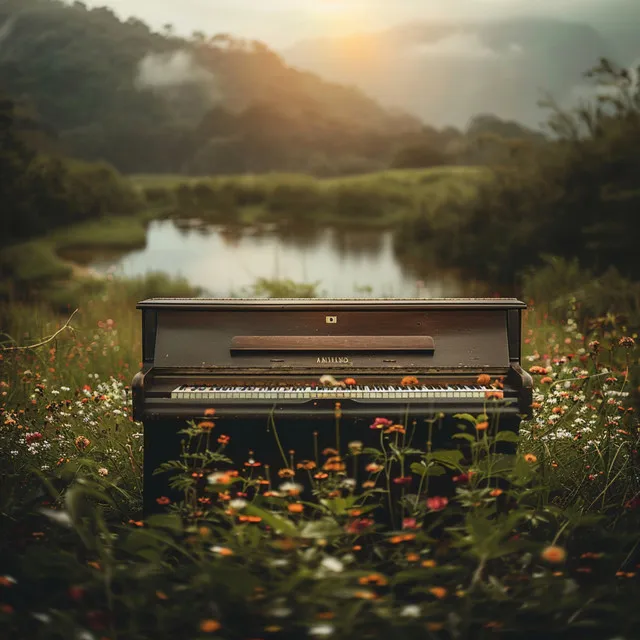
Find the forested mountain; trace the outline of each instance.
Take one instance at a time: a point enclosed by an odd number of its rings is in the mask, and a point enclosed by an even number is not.
[[[399,113],[390,113],[358,90],[326,82],[315,75],[288,67],[276,54],[261,43],[240,41],[225,35],[211,37],[196,32],[189,41],[173,36],[169,24],[164,34],[153,33],[143,22],[132,18],[123,23],[108,8],[90,10],[79,1],[70,6],[57,0],[6,0],[0,4],[0,89],[33,105],[44,123],[57,131],[59,150],[89,160],[107,160],[123,172],[164,172],[209,173],[296,169],[330,173],[385,167],[397,148],[421,128],[418,120]]]
[[[385,105],[406,109],[432,125],[463,127],[476,113],[490,113],[537,127],[546,120],[546,113],[536,104],[549,92],[561,105],[568,106],[589,94],[591,88],[582,76],[585,68],[605,57],[630,66],[640,55],[640,41],[636,38],[640,24],[640,1],[614,0],[605,9],[596,8],[578,16],[584,23],[538,18],[515,18],[487,21],[411,23],[382,32],[337,39],[328,38],[304,41],[282,53],[291,65],[316,72],[331,80],[358,86]]]

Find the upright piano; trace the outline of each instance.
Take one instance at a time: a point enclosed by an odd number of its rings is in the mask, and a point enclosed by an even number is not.
[[[296,460],[311,459],[326,447],[347,449],[348,442],[380,438],[369,426],[377,416],[400,424],[413,423],[418,447],[426,445],[426,424],[437,416],[451,416],[457,413],[485,414],[502,428],[517,431],[520,419],[531,414],[532,379],[521,367],[521,323],[525,304],[515,299],[149,299],[137,304],[142,313],[142,370],[136,374],[132,386],[134,419],[144,423],[144,513],[156,511],[158,497],[170,494],[165,477],[152,474],[157,465],[180,456],[180,432],[190,420],[204,419],[214,411],[215,434],[229,436],[225,451],[240,468],[248,459],[270,465],[272,474]],[[340,442],[336,442],[335,417],[341,420]],[[449,421],[444,430],[456,428]]]

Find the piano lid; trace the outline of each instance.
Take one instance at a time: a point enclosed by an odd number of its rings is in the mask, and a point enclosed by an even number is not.
[[[314,370],[324,373],[333,368],[361,370],[411,370],[456,369],[480,371],[484,368],[507,368],[509,364],[508,317],[510,307],[473,305],[450,307],[430,306],[421,300],[407,305],[393,301],[390,306],[378,305],[368,300],[342,308],[324,300],[311,304],[253,301],[244,307],[235,300],[230,303],[198,304],[188,301],[184,304],[144,308],[144,313],[151,316],[148,322],[149,345],[144,361],[160,368],[204,368],[220,370]]]
[[[267,310],[271,309],[278,310],[286,309],[295,310],[326,309],[330,310],[363,309],[390,310],[412,308],[418,310],[457,310],[470,309],[477,310],[484,309],[499,310],[526,309],[526,303],[514,298],[349,298],[266,298],[153,298],[138,302],[137,309],[211,310],[215,309],[236,310],[247,310],[254,309]]]

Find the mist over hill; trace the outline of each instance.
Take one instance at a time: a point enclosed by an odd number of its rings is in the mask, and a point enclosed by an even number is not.
[[[198,33],[187,39],[175,36],[170,28],[158,34],[136,17],[123,21],[107,8],[88,9],[81,1],[71,5],[55,0],[6,0],[0,3],[0,91],[33,106],[44,123],[57,132],[60,151],[88,160],[106,160],[123,172],[226,173],[274,170],[323,170],[340,172],[342,166],[363,170],[385,167],[398,144],[421,128],[419,120],[397,112],[392,113],[357,89],[325,81],[309,72],[292,69],[264,44],[221,35]]]
[[[636,36],[640,23],[640,5],[616,0],[606,11],[599,7],[586,14],[586,22],[524,17],[495,20],[413,22],[381,32],[333,39],[325,38],[303,41],[283,52],[284,59],[293,66],[313,71],[331,80],[359,87],[385,105],[403,108],[435,126],[465,126],[476,113],[492,113],[501,118],[517,120],[531,127],[538,127],[546,118],[546,112],[537,104],[548,92],[563,106],[569,106],[590,92],[590,86],[583,76],[586,68],[605,56],[628,66],[640,57],[640,40]]]

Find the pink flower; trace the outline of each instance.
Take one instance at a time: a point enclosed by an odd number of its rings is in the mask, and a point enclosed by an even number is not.
[[[405,529],[415,529],[418,527],[416,518],[411,518],[407,517],[409,518],[404,518],[402,522],[402,528]]]
[[[448,504],[448,498],[439,496],[435,496],[427,499],[426,506],[432,511],[440,511],[444,509]]]
[[[468,471],[470,472],[460,474],[460,475],[455,476],[452,478],[453,482],[458,483],[468,483],[473,473],[472,471]]]
[[[407,477],[402,477],[394,478],[393,481],[396,484],[400,484],[405,485],[410,484],[412,480],[412,479],[411,475]]]
[[[375,523],[372,519],[364,518],[357,518],[346,525],[346,532],[355,534],[360,533]]]
[[[371,425],[370,424],[370,429],[380,429],[391,426],[393,423],[392,421],[385,418],[380,417],[376,417]]]

